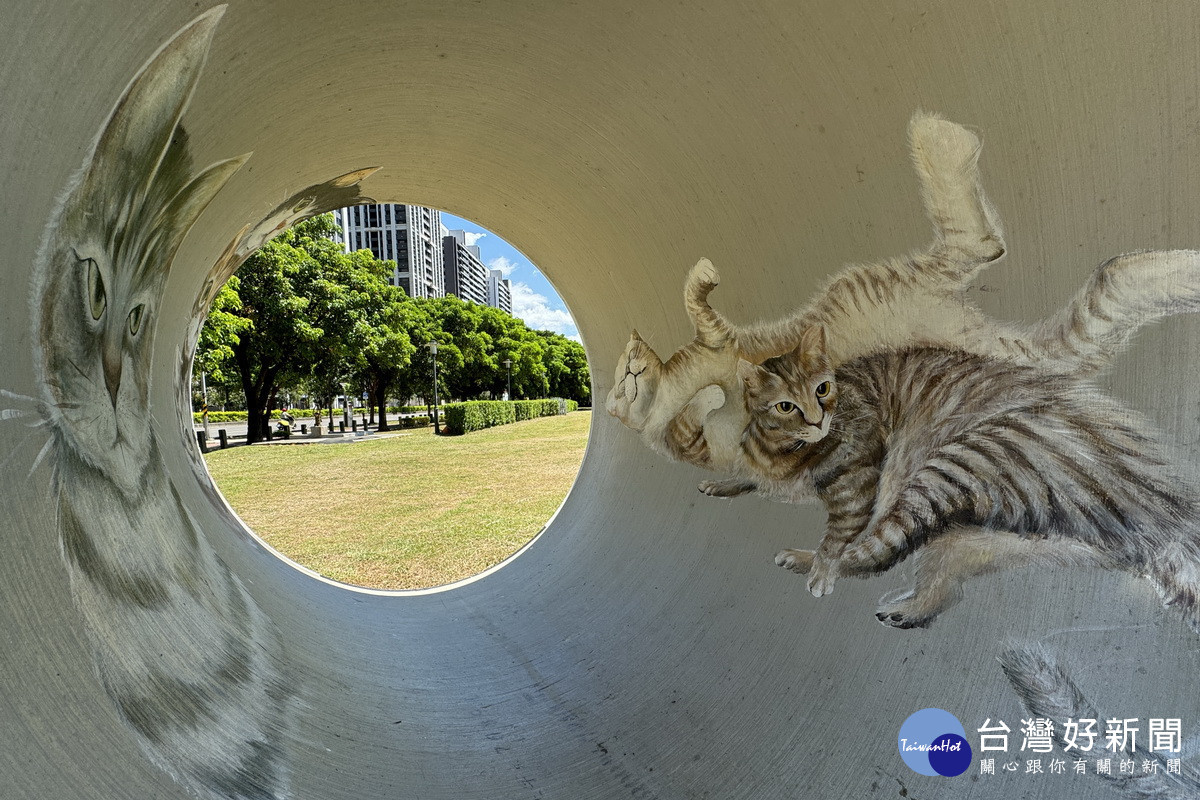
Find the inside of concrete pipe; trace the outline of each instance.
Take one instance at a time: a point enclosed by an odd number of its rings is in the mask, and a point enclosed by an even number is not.
[[[678,298],[686,267],[706,255],[725,271],[718,300],[734,319],[775,318],[794,308],[842,263],[909,251],[927,236],[905,150],[904,125],[914,108],[933,106],[986,132],[989,189],[1009,220],[1010,257],[981,301],[997,317],[1041,319],[1103,258],[1131,249],[1194,246],[1200,239],[1193,168],[1200,153],[1170,132],[1189,129],[1196,58],[1168,45],[1171,32],[1195,28],[1195,10],[1176,8],[1159,20],[1121,10],[1081,15],[1064,3],[1053,26],[1043,4],[1007,3],[1002,20],[952,2],[882,16],[866,1],[815,10],[773,2],[696,11],[664,4],[529,4],[345,5],[335,26],[320,4],[233,3],[221,17],[181,4],[112,0],[104,17],[91,20],[68,3],[28,10],[0,39],[25,60],[0,74],[9,110],[0,120],[5,148],[13,189],[2,202],[14,255],[6,268],[12,286],[31,286],[35,302],[15,291],[5,298],[5,390],[26,397],[38,430],[5,449],[5,630],[0,667],[0,773],[14,796],[756,798],[866,796],[882,788],[923,797],[1010,796],[1015,788],[1057,797],[1095,797],[1094,776],[1022,783],[1014,776],[944,779],[911,772],[893,748],[904,719],[921,708],[946,708],[972,730],[1002,717],[1015,729],[1023,710],[994,661],[1007,640],[1039,641],[1055,651],[1108,715],[1200,719],[1199,699],[1179,690],[1195,672],[1191,634],[1164,620],[1147,586],[1116,573],[1019,571],[979,579],[967,599],[929,631],[888,631],[872,617],[878,594],[904,581],[847,582],[819,602],[770,560],[780,546],[816,543],[823,514],[752,498],[722,503],[696,493],[697,470],[664,462],[615,421],[597,413],[580,479],[546,533],[504,568],[454,590],[403,596],[346,590],[291,568],[255,542],[210,488],[181,429],[178,397],[197,307],[239,236],[268,232],[286,216],[355,192],[449,209],[480,221],[530,255],[570,301],[595,370],[594,398],[605,397],[614,364],[634,326],[665,354],[692,335]],[[1194,350],[1200,331],[1181,319],[1148,334],[1108,381],[1130,403],[1183,430],[1197,390],[1173,356]],[[175,241],[144,236],[151,203],[212,194],[192,227],[186,206],[153,224],[180,238],[170,273],[124,273],[106,242],[161,249]],[[96,364],[86,383],[110,406],[150,412],[153,432],[89,438],[61,389]],[[140,73],[151,112],[113,127],[112,107]],[[150,351],[103,349],[109,317],[116,337],[154,332]],[[1012,56],[1019,52],[1061,54],[1062,64]],[[1120,117],[1140,124],[1099,128],[1086,121]],[[202,171],[252,152],[240,169]],[[99,130],[127,139],[90,149]],[[1089,35],[1067,36],[1073,18]]]

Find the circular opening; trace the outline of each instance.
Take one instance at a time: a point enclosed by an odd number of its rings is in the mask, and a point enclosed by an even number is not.
[[[349,207],[299,223],[256,251],[218,293],[202,332],[194,369],[195,428],[214,481],[243,521],[275,551],[329,579],[371,589],[412,590],[449,584],[483,573],[516,553],[544,528],[577,476],[590,428],[590,372],[574,321],[551,285],[521,253],[493,233],[469,221],[420,206],[372,204]]]

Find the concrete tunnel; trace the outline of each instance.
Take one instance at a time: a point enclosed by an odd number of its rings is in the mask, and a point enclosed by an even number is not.
[[[904,127],[917,108],[971,127],[984,141],[981,168],[1001,217],[1009,255],[982,274],[971,294],[995,318],[1033,322],[1056,310],[1104,259],[1132,250],[1200,247],[1200,6],[1171,2],[229,2],[183,120],[196,166],[253,153],[194,224],[173,263],[157,310],[149,402],[167,472],[189,517],[277,632],[293,704],[277,735],[277,783],[175,779],[177,770],[146,750],[104,684],[60,542],[46,429],[6,418],[1,453],[0,795],[14,798],[1005,798],[1125,797],[1090,774],[1026,774],[1020,718],[1028,716],[995,660],[1009,642],[1039,642],[1107,717],[1181,719],[1184,765],[1200,731],[1195,634],[1161,607],[1148,584],[1121,573],[1031,567],[977,579],[963,601],[927,630],[887,630],[873,618],[878,595],[904,585],[906,565],[818,600],[771,561],[781,546],[811,546],[819,539],[823,512],[751,498],[714,500],[695,489],[701,470],[665,461],[602,410],[613,367],[633,327],[664,356],[692,338],[680,297],[687,267],[707,256],[722,270],[712,302],[738,322],[775,319],[800,306],[843,263],[869,261],[921,247],[928,238]],[[523,251],[569,303],[589,354],[598,409],[575,488],[546,528],[523,552],[477,580],[427,592],[368,592],[318,579],[268,551],[206,487],[179,426],[175,360],[205,276],[238,231],[308,186],[378,165],[361,191],[376,200],[434,206],[479,222]],[[32,287],[43,231],[126,85],[161,45],[208,7],[198,2],[14,0],[0,29],[4,347],[0,351],[6,404],[39,394]],[[1102,386],[1151,417],[1179,452],[1188,475],[1200,464],[1200,320],[1184,314],[1143,331]],[[955,779],[914,773],[901,761],[895,740],[905,718],[926,707],[950,710],[973,748],[985,721],[1003,719],[1014,730],[1008,754],[979,753]],[[1021,771],[980,774],[984,754],[1021,761]],[[187,631],[146,631],[187,654]]]

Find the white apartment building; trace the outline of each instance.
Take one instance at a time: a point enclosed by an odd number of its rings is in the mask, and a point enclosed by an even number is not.
[[[363,249],[371,250],[380,260],[394,260],[397,266],[390,283],[401,287],[411,297],[441,297],[446,293],[442,238],[448,232],[441,223],[439,210],[417,206],[389,204],[369,204],[340,209],[333,213],[341,229],[339,240],[348,252]]]
[[[480,251],[477,246],[467,244],[465,231],[452,229],[443,239],[443,256],[445,272],[445,291],[463,300],[483,305],[489,303],[488,284],[488,270],[481,261]]]
[[[488,305],[502,310],[510,314],[512,313],[512,304],[511,281],[503,277],[503,271],[496,269],[491,269],[488,274],[487,301]]]

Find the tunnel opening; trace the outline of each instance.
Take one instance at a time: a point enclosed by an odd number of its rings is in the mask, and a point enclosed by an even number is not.
[[[299,222],[251,254],[216,293],[200,335],[192,371],[192,426],[211,478],[242,522],[273,550],[323,577],[361,588],[402,591],[452,585],[489,571],[519,552],[555,514],[579,472],[590,426],[591,374],[573,319],[562,300],[533,264],[509,243],[471,221],[416,205],[369,203],[345,207]]]

